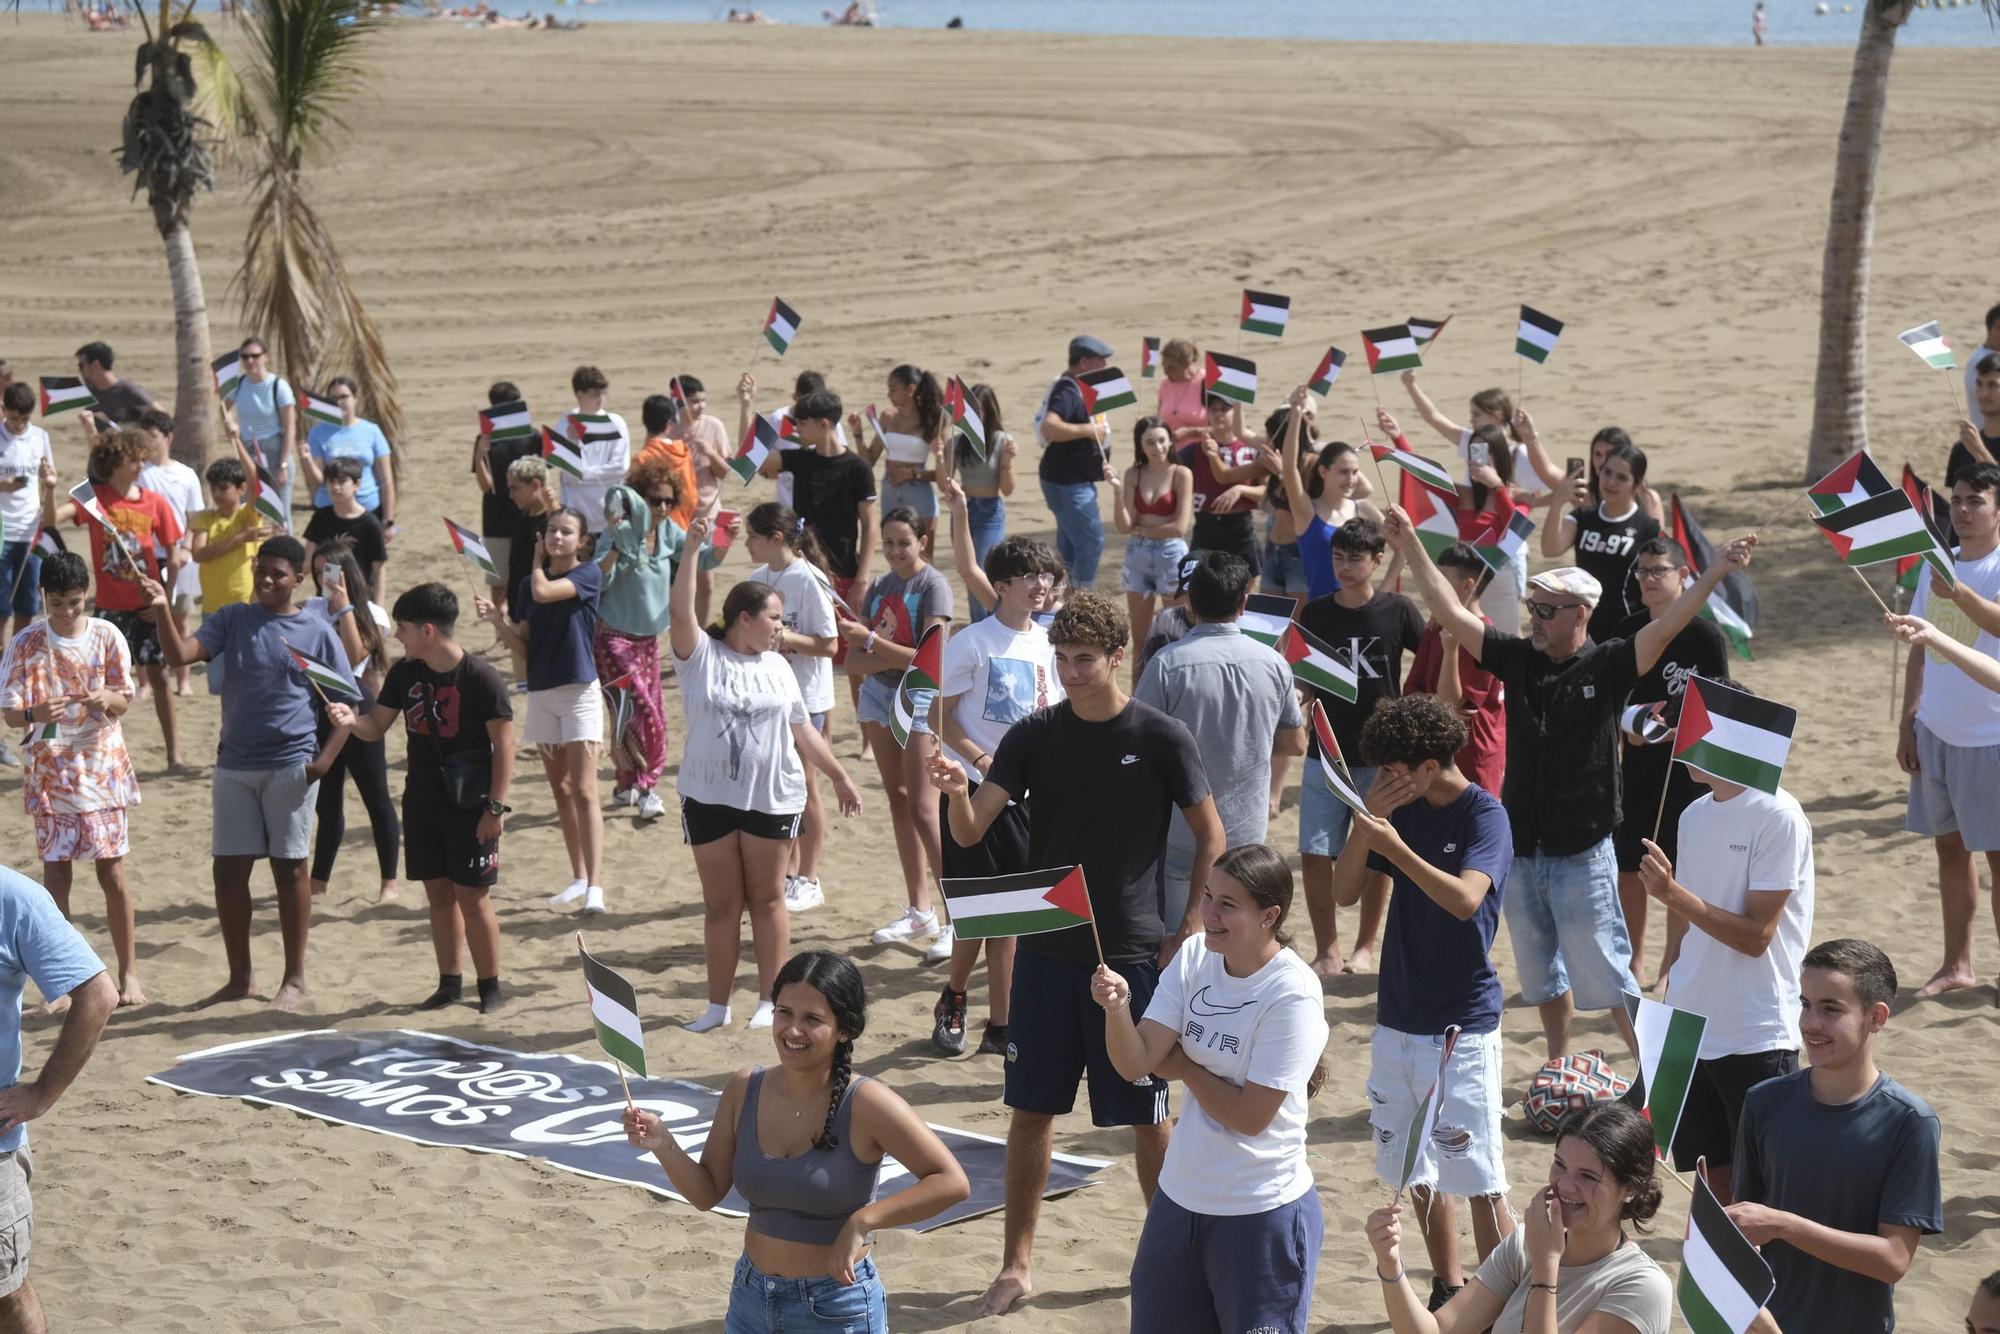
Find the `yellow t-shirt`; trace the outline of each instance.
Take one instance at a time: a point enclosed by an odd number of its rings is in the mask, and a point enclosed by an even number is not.
[[[211,613],[223,606],[251,601],[254,587],[253,565],[259,542],[246,542],[215,559],[198,563],[203,609]],[[257,526],[262,521],[252,505],[242,504],[232,515],[224,516],[213,508],[188,516],[192,529],[204,535],[204,543],[215,543]]]

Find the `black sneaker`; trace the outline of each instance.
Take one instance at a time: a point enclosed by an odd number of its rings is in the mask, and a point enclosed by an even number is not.
[[[952,990],[947,983],[934,1007],[933,1043],[944,1054],[954,1056],[962,1054],[965,1046],[966,993]]]
[[[1454,1295],[1460,1291],[1463,1285],[1453,1286],[1445,1284],[1441,1278],[1434,1276],[1427,1306],[1428,1312],[1435,1313],[1450,1301]]]
[[[1007,1048],[1007,1025],[988,1022],[985,1027],[983,1036],[976,1053],[1005,1056]]]

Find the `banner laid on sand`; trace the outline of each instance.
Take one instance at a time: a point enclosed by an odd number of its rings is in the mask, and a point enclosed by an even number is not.
[[[172,1068],[147,1080],[178,1091],[287,1108],[315,1118],[424,1144],[541,1160],[566,1172],[624,1183],[680,1201],[652,1155],[633,1149],[622,1131],[624,1100],[612,1066],[566,1054],[528,1054],[412,1030],[365,1032],[323,1030],[258,1039],[187,1053]],[[1004,1202],[1004,1139],[933,1125],[965,1171],[973,1189],[967,1200],[911,1229],[922,1231],[1001,1209]],[[686,1152],[699,1158],[721,1096],[719,1091],[682,1080],[632,1077],[630,1085],[635,1104],[660,1116]],[[1056,1153],[1044,1197],[1052,1197],[1091,1185],[1103,1161]],[[880,1195],[895,1194],[914,1180],[892,1157],[881,1164]],[[733,1191],[714,1212],[740,1217],[748,1213],[745,1201]]]

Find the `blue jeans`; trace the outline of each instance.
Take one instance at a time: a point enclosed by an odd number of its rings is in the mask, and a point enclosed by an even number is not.
[[[880,514],[885,515],[899,507],[911,508],[919,517],[934,518],[937,512],[936,494],[932,483],[924,481],[911,481],[896,483],[885,483],[879,488]]]
[[[973,546],[975,563],[982,566],[987,554],[1006,537],[1005,511],[1003,497],[969,496],[966,501],[969,536]],[[971,608],[969,623],[975,623],[991,614],[992,609],[969,597]]]
[[[1104,545],[1104,535],[1095,484],[1060,484],[1041,481],[1041,488],[1057,528],[1057,551],[1068,572],[1068,580],[1072,590],[1093,588]]]
[[[1351,827],[1353,811],[1327,787],[1316,757],[1305,759],[1305,769],[1300,786],[1298,851],[1302,854],[1336,859],[1342,850]],[[1359,792],[1365,795],[1375,778],[1376,767],[1355,765],[1349,771]]]
[[[40,611],[39,582],[41,558],[32,547],[29,540],[6,541],[0,549],[0,622],[9,614],[24,620],[35,617]]]
[[[743,1255],[736,1264],[724,1325],[725,1334],[809,1334],[818,1330],[830,1334],[887,1334],[886,1295],[871,1258],[864,1258],[853,1266],[857,1281],[850,1286],[827,1275],[809,1279],[781,1278],[763,1274]]]
[[[1539,854],[1515,856],[1503,893],[1503,911],[1514,947],[1524,1000],[1536,1006],[1571,992],[1577,1010],[1596,1011],[1621,1006],[1625,992],[1640,993],[1630,970],[1631,947],[1617,891],[1617,870],[1612,838],[1608,837],[1582,852],[1566,856]]]

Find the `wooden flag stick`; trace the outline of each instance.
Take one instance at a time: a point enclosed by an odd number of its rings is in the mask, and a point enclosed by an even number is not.
[[[1089,923],[1095,947],[1099,958],[1100,966],[1107,966],[1096,922],[1093,908]]]
[[[1886,616],[1891,614],[1889,607],[1883,601],[1873,585],[1862,573],[1860,569],[1853,566],[1847,566],[1868,591],[1870,595],[1876,602]]]
[[[1369,446],[1371,442],[1368,425],[1365,418],[1358,418],[1363,426],[1362,439],[1362,448],[1367,449],[1383,488],[1383,505],[1395,503],[1395,498],[1391,495],[1381,463]]]
[[[622,1062],[614,1058],[614,1064],[618,1072],[625,1101],[628,1109],[635,1109],[636,1107],[627,1081],[626,1072]]]
[[[1651,837],[1651,841],[1657,844],[1660,836],[1660,832],[1668,790],[1671,786],[1674,762],[1670,757],[1666,779],[1663,784]]]
[[[331,701],[317,681],[307,672],[302,670],[302,674],[304,674],[308,682],[319,697],[323,706],[330,706]],[[292,647],[287,639],[280,638],[288,650],[292,652]]]

